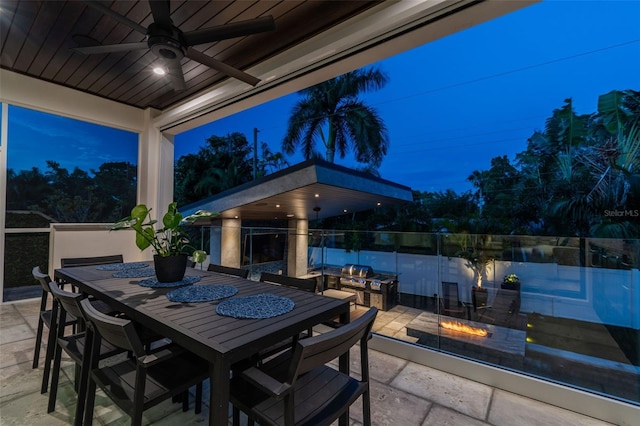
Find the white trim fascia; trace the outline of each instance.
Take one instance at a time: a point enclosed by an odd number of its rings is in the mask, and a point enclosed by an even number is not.
[[[145,110],[110,100],[56,84],[25,76],[8,70],[0,69],[0,101],[13,105],[61,116],[89,122],[136,133],[141,133],[144,129],[145,122],[144,117]]]
[[[4,292],[5,247],[6,229],[6,205],[7,201],[6,192],[7,168],[7,155],[8,133],[8,104],[2,101],[0,104],[0,193],[4,194],[0,199],[0,303],[2,303]]]
[[[234,79],[228,79],[205,92],[163,112],[153,123],[167,133],[177,134],[270,100],[277,98],[407,50],[538,2],[540,0],[507,1],[489,0],[479,2],[474,0],[428,0],[424,1],[386,1],[348,21],[342,23],[323,33],[247,70],[251,74],[261,77],[263,81],[253,88]],[[437,19],[446,15],[445,19]]]

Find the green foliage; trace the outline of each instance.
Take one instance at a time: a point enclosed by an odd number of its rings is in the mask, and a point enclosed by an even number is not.
[[[288,154],[294,153],[297,147],[301,147],[305,158],[309,159],[322,156],[316,149],[317,143],[323,143],[325,150],[325,159],[333,163],[337,152],[340,158],[344,158],[348,151],[352,151],[357,162],[378,167],[387,152],[389,143],[387,130],[382,119],[373,108],[362,102],[359,98],[360,93],[382,88],[388,80],[387,76],[375,67],[367,70],[356,70],[300,91],[302,99],[295,104],[290,117],[287,132],[282,143],[282,150]]]
[[[7,210],[23,210],[38,211],[52,218],[52,221],[81,223],[86,222],[113,222],[134,205],[136,200],[137,167],[127,162],[110,162],[102,164],[98,170],[91,170],[91,173],[76,168],[71,172],[61,167],[56,161],[47,161],[48,170],[43,173],[35,167],[30,170],[23,170],[17,173],[9,168],[7,172]]]
[[[190,154],[180,157],[175,164],[175,200],[181,206],[190,204],[201,200],[252,180],[253,176],[253,150],[243,133],[235,132],[224,136],[212,136],[207,139],[205,145],[195,154]],[[272,153],[266,143],[262,143],[258,161],[256,177],[263,177],[267,172],[277,170],[288,164],[281,153]]]
[[[640,119],[640,92],[629,90],[611,92],[600,97],[596,114],[576,115],[573,111],[571,99],[567,99],[561,108],[554,110],[543,131],[535,131],[528,142],[527,149],[517,155],[515,166],[510,165],[506,157],[493,158],[489,171],[474,171],[469,178],[476,189],[482,208],[477,232],[534,234],[637,238],[640,230],[637,218],[632,215],[622,216],[606,215],[607,211],[632,211],[638,210],[640,145],[638,126]]]
[[[11,254],[11,261],[5,262],[4,273],[4,288],[13,288],[33,285],[37,285],[31,272],[34,265],[39,265],[42,270],[48,270],[49,246],[49,233],[20,233],[14,234],[5,234],[5,253]]]
[[[49,228],[52,219],[38,212],[20,211],[19,212],[13,211],[9,211],[6,216],[5,223],[7,228]]]
[[[191,224],[200,219],[216,218],[219,214],[201,210],[184,218],[177,208],[177,203],[173,202],[168,205],[167,210],[162,218],[162,228],[156,229],[157,220],[151,218],[151,209],[142,203],[133,208],[130,215],[116,222],[110,229],[115,230],[133,229],[136,233],[136,245],[142,252],[151,246],[157,255],[165,257],[173,255],[186,254],[191,251],[196,262],[201,262],[206,258],[206,254],[190,245],[188,235],[182,228],[181,224]]]
[[[510,273],[510,274],[504,276],[503,281],[504,284],[513,284],[511,285],[519,284],[520,282],[520,280],[518,276],[514,273]]]
[[[454,236],[450,237],[459,241],[460,248],[455,255],[466,260],[466,266],[474,271],[477,281],[478,288],[482,286],[482,278],[488,265],[492,263],[496,259],[495,255],[485,248],[487,237],[482,235],[470,235],[466,233],[452,235]]]

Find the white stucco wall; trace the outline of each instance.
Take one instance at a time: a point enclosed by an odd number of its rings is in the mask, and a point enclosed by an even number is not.
[[[488,269],[482,285],[488,288],[491,296],[500,286],[503,276],[509,273],[516,273],[521,281],[521,311],[607,324],[640,329],[640,271],[559,265],[555,263],[496,261]],[[474,275],[462,259],[456,257],[434,256],[389,252],[354,251],[347,253],[344,249],[324,248],[324,265],[340,266],[350,263],[369,265],[377,272],[397,272],[400,292],[430,297],[441,292],[440,285],[442,281],[458,282],[461,301],[470,302],[471,288],[475,284]]]

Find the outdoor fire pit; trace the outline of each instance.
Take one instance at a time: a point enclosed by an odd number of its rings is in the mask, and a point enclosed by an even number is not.
[[[456,321],[440,321],[439,326],[445,329],[463,333],[475,336],[486,337],[490,334],[485,328],[476,327]]]

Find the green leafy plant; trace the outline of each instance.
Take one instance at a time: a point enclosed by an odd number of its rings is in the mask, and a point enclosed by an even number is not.
[[[514,285],[519,283],[520,281],[519,277],[516,274],[512,273],[505,276],[504,275],[503,283],[506,284]]]
[[[478,288],[482,288],[482,283],[483,275],[490,264],[495,261],[496,257],[487,250],[484,249],[486,242],[486,236],[474,235],[463,233],[455,235],[461,248],[454,255],[466,260],[465,266],[469,268],[473,271],[476,278],[476,284]]]
[[[136,233],[136,246],[143,251],[151,246],[156,254],[163,257],[182,254],[190,254],[195,262],[202,263],[206,258],[206,252],[197,249],[189,244],[189,239],[181,225],[191,224],[200,219],[216,217],[220,214],[203,210],[199,210],[194,214],[184,217],[177,209],[177,202],[172,202],[167,206],[167,211],[162,218],[162,228],[155,228],[158,221],[151,218],[151,209],[144,204],[136,205],[132,210],[130,216],[121,219],[112,226],[111,230],[133,229]]]
[[[473,270],[477,281],[476,283],[477,287],[481,288],[483,275],[488,265],[495,260],[495,257],[488,255],[482,251],[472,248],[461,250],[456,253],[457,256],[466,260],[467,261],[466,266]]]

